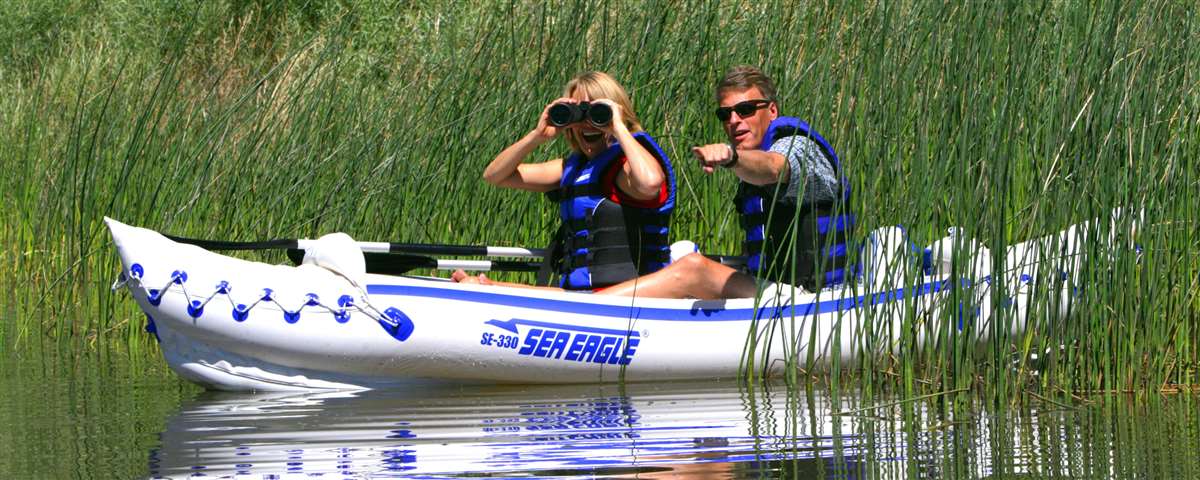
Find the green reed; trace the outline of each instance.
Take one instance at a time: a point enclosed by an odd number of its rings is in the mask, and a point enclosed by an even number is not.
[[[740,233],[728,202],[736,185],[729,174],[705,175],[692,164],[690,146],[723,140],[713,113],[712,86],[729,65],[762,65],[780,86],[784,113],[807,119],[839,149],[854,189],[860,231],[903,224],[914,245],[929,245],[954,226],[993,251],[992,267],[1004,266],[1003,247],[1097,218],[1091,233],[1141,245],[1142,252],[1091,246],[1065,321],[1050,321],[1060,303],[1050,267],[1035,278],[1028,318],[1016,318],[1002,300],[1019,287],[998,278],[986,305],[976,285],[951,289],[947,304],[991,312],[992,324],[962,323],[957,306],[932,316],[912,300],[877,313],[858,342],[871,353],[854,364],[811,365],[812,349],[792,348],[789,369],[834,381],[857,376],[869,397],[877,386],[915,394],[986,386],[998,400],[1018,399],[1028,387],[1047,393],[1142,390],[1199,383],[1197,190],[1199,29],[1195,9],[1185,2],[940,4],[863,1],[834,5],[651,1],[642,2],[488,2],[473,6],[299,2],[167,2],[147,9],[113,2],[84,22],[75,8],[20,2],[22,14],[57,8],[52,28],[26,44],[14,21],[3,25],[0,80],[12,94],[0,100],[0,156],[4,157],[2,245],[4,304],[15,311],[0,332],[6,344],[92,345],[96,340],[146,346],[141,317],[124,297],[107,291],[118,265],[100,219],[104,216],[189,237],[247,240],[345,231],[358,239],[543,246],[554,230],[554,209],[541,196],[490,187],[478,177],[494,154],[534,126],[535,116],[572,75],[588,68],[610,72],[628,87],[642,122],[675,161],[679,195],[672,237],[695,240],[707,252],[736,253]],[[1114,207],[1142,209],[1145,217],[1133,239],[1128,218],[1111,227],[1106,220]],[[554,142],[535,154],[548,160],[568,153],[565,142]],[[897,339],[880,326],[898,315],[904,322]],[[958,262],[956,275],[978,280],[969,264]],[[903,267],[895,273],[915,282],[921,272]],[[1028,324],[1018,336],[1010,334],[1013,321]],[[269,252],[252,258],[283,261]]]

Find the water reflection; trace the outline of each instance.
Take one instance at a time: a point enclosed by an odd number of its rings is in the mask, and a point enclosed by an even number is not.
[[[784,388],[743,391],[732,385],[708,383],[558,387],[414,387],[406,391],[261,396],[199,392],[191,384],[179,381],[159,360],[116,352],[0,355],[0,478],[64,478],[217,477],[319,474],[327,478],[406,476],[512,476],[848,478],[1200,478],[1200,408],[1194,395],[1095,396],[1058,405],[1026,395],[1024,403],[996,411],[975,394],[908,401],[880,393],[867,400],[863,392],[844,390],[839,397],[824,390],[798,391],[790,398]]]
[[[295,474],[335,474],[348,477],[429,474],[489,474],[553,476],[589,475],[655,477],[658,472],[698,477],[767,474],[777,469],[779,458],[825,477],[852,478],[859,469],[860,441],[848,419],[830,416],[824,397],[809,397],[807,402],[788,401],[782,388],[747,393],[734,385],[706,384],[552,387],[416,387],[408,390],[349,393],[255,395],[207,393],[183,404],[179,413],[168,419],[161,446],[150,452],[149,468],[151,476]]]

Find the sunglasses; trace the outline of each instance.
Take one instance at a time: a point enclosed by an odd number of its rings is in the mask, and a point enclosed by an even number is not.
[[[716,109],[716,116],[721,122],[725,122],[729,121],[733,112],[737,113],[739,117],[744,118],[753,115],[757,111],[769,105],[771,102],[764,99],[756,99],[744,101],[728,107],[720,107]]]

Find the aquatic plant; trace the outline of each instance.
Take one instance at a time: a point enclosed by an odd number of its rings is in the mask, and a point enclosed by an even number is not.
[[[535,115],[573,73],[587,69],[607,70],[629,87],[642,121],[677,163],[680,198],[673,236],[695,240],[706,252],[735,253],[740,237],[728,203],[734,184],[730,175],[705,176],[691,165],[689,146],[723,139],[712,113],[712,86],[728,66],[744,63],[762,65],[780,85],[784,112],[807,119],[838,147],[854,187],[860,231],[900,224],[915,245],[929,245],[955,226],[993,251],[992,266],[1004,266],[1003,247],[1093,219],[1108,219],[1115,207],[1141,213],[1134,236],[1134,214],[1091,224],[1093,238],[1116,238],[1108,247],[1090,246],[1087,268],[1072,273],[1069,322],[1045,322],[1062,304],[1049,269],[1036,277],[1030,317],[1014,319],[998,294],[982,305],[973,287],[955,288],[942,316],[921,316],[915,303],[902,304],[903,336],[864,335],[863,346],[877,353],[854,365],[811,365],[812,352],[793,348],[793,380],[861,378],[868,395],[876,385],[914,394],[987,386],[998,400],[1020,399],[1029,388],[1050,393],[1147,390],[1196,385],[1200,367],[1200,241],[1197,237],[1200,27],[1194,7],[1178,1],[932,4],[921,2],[852,2],[833,9],[814,5],[648,2],[486,2],[477,5],[167,2],[144,8],[113,1],[81,22],[81,3],[18,2],[11,20],[0,25],[0,82],[11,94],[0,99],[0,191],[5,203],[0,231],[5,313],[0,340],[19,348],[44,341],[85,348],[95,340],[149,346],[133,303],[107,290],[117,264],[100,220],[105,215],[178,235],[236,240],[314,236],[336,230],[367,240],[544,245],[552,233],[554,210],[538,196],[489,187],[478,176],[492,155],[532,126]],[[988,332],[983,345],[958,332],[962,316],[978,309],[992,313]],[[547,159],[567,152],[558,142],[537,153]],[[955,265],[958,276],[973,278],[968,261]],[[1015,287],[998,279],[990,288],[1007,293]],[[1028,325],[1018,337],[1007,327],[1018,321]]]

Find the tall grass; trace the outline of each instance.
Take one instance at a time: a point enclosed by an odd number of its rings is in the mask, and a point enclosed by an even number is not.
[[[32,34],[9,21],[0,34],[0,81],[11,94],[0,99],[0,158],[4,158],[2,242],[4,302],[14,310],[0,326],[2,341],[18,346],[46,342],[83,346],[85,338],[146,345],[132,304],[106,291],[117,264],[100,220],[102,215],[184,236],[228,239],[306,237],[342,230],[359,239],[542,246],[554,231],[554,210],[539,196],[488,187],[478,176],[493,155],[533,126],[535,116],[573,74],[586,69],[606,70],[627,85],[643,123],[676,162],[680,195],[673,237],[693,239],[709,252],[736,252],[740,234],[729,203],[735,183],[731,175],[704,176],[691,164],[689,146],[723,139],[713,115],[712,86],[729,65],[757,64],[776,77],[785,113],[806,119],[836,146],[852,180],[861,231],[901,223],[915,244],[928,244],[955,225],[993,250],[1108,214],[1115,207],[1144,208],[1139,257],[1124,249],[1087,265],[1068,322],[1045,322],[1053,305],[1050,289],[1040,289],[1025,334],[1011,339],[1003,323],[1017,321],[994,294],[989,306],[1000,321],[984,347],[953,334],[959,317],[923,318],[912,303],[900,306],[906,334],[875,346],[882,352],[898,344],[900,354],[869,356],[856,365],[836,365],[831,379],[861,372],[907,391],[943,391],[986,385],[1008,400],[1031,386],[1052,392],[1148,390],[1200,383],[1198,188],[1200,25],[1190,3],[1174,1],[937,4],[861,1],[834,5],[715,2],[486,2],[478,5],[348,4],[329,2],[166,2],[145,7],[115,1],[85,19],[75,3],[49,5],[29,0],[18,10],[52,20]],[[547,160],[567,153],[561,141],[536,153]],[[951,302],[979,303],[969,288],[953,291]],[[1049,361],[1031,365],[1029,354],[1049,352]]]

